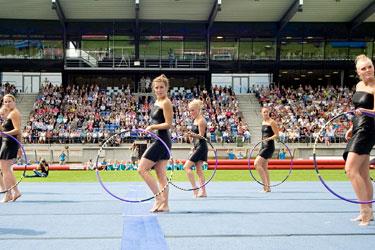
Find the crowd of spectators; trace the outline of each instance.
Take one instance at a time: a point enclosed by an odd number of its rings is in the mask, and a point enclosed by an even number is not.
[[[319,142],[323,142],[328,145],[334,142],[345,142],[345,132],[350,128],[350,119],[343,117],[336,119],[319,134],[320,130],[328,120],[341,113],[351,110],[351,98],[355,89],[339,86],[319,86],[313,87],[309,85],[300,85],[296,87],[288,86],[273,86],[269,88],[262,88],[256,91],[257,96],[261,106],[266,106],[271,108],[271,116],[277,123],[280,129],[279,137],[282,142],[304,142],[309,143],[314,141],[316,137],[319,137]]]
[[[149,94],[132,94],[129,86],[111,87],[100,87],[96,85],[68,85],[64,87],[47,83],[43,87],[40,94],[36,100],[28,121],[23,131],[23,141],[29,143],[101,143],[111,137],[110,144],[117,146],[126,142],[132,142],[137,136],[134,128],[146,128],[150,122],[150,113],[154,100],[153,96]],[[215,86],[211,92],[197,87],[190,89],[172,87],[170,94],[174,109],[173,126],[171,130],[173,141],[181,143],[190,141],[186,136],[186,131],[191,129],[192,123],[188,110],[188,103],[194,98],[199,98],[205,102],[205,115],[208,127],[207,136],[211,141],[220,143],[229,142],[236,142],[237,138],[244,141],[250,141],[250,134],[247,125],[241,118],[236,97],[231,89]]]
[[[14,84],[10,84],[9,82],[5,82],[5,83],[0,85],[0,98],[2,99],[3,96],[7,94],[13,94],[11,95],[16,96],[18,91],[17,90]]]

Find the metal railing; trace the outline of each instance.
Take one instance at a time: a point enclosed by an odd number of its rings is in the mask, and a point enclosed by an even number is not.
[[[196,69],[201,70],[208,70],[208,59],[198,59],[194,58],[186,59],[165,59],[159,58],[151,59],[153,58],[143,59],[135,59],[126,55],[122,55],[121,57],[111,56],[113,55],[102,57],[97,57],[97,54],[93,54],[86,52],[82,50],[71,49],[67,50],[65,64],[65,68],[70,69],[80,69],[84,68],[101,69],[120,69],[133,69],[131,70],[138,69],[166,69],[173,70],[177,71],[182,70]]]

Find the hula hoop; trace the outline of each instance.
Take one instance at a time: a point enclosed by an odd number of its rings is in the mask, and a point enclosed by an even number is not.
[[[364,201],[360,201],[352,199],[347,198],[337,193],[332,189],[331,189],[320,174],[316,158],[316,148],[318,141],[319,137],[324,129],[334,120],[340,117],[349,115],[350,114],[354,115],[354,111],[348,111],[350,112],[345,112],[337,115],[332,118],[326,122],[319,132],[315,139],[315,142],[313,146],[313,158],[314,168],[317,174],[320,181],[327,190],[332,194],[338,198],[345,201],[356,204],[367,204],[374,203],[375,201],[375,200]],[[373,117],[375,116],[371,114],[366,112],[361,112],[365,115]]]
[[[6,136],[16,141],[17,143],[20,147],[25,160],[25,166],[22,174],[20,178],[14,185],[7,189],[0,191],[0,194],[3,194],[10,191],[14,188],[19,185],[25,176],[26,175],[27,163],[28,161],[26,153],[24,148],[21,142],[18,141],[14,136],[7,134],[3,133],[5,132],[0,131],[0,135],[3,137]]]
[[[101,176],[100,175],[98,167],[98,163],[101,151],[102,151],[104,146],[114,137],[120,134],[128,132],[131,130],[126,130],[121,132],[114,134],[107,139],[102,145],[98,151],[95,167],[96,171],[96,176],[100,184],[105,191],[111,196],[115,198],[124,202],[135,203],[139,203],[148,201],[153,199],[158,196],[165,191],[168,186],[169,182],[167,181],[166,185],[157,193],[150,197],[142,199],[136,200],[132,200],[120,197],[109,190],[102,180]],[[138,133],[146,133],[150,135],[155,139],[159,140],[164,146],[167,150],[169,154],[170,157],[171,155],[171,151],[163,140],[154,133],[143,129],[134,129],[130,131],[134,131]],[[167,180],[172,179],[173,171],[174,170],[171,171],[169,179],[167,176]]]
[[[173,183],[171,179],[169,181],[170,184],[176,188],[183,191],[192,191],[197,190],[201,188],[206,186],[214,177],[215,176],[218,164],[217,150],[214,147],[205,137],[199,136],[200,139],[204,139],[211,147],[213,150],[215,157],[215,166],[211,175],[206,182],[201,185],[201,186],[194,188],[184,188],[174,183]]]
[[[291,155],[290,162],[290,166],[289,171],[285,178],[280,182],[272,185],[266,185],[257,179],[254,175],[251,169],[251,157],[255,149],[258,145],[262,143],[262,141],[261,141],[254,145],[254,146],[250,152],[248,159],[248,166],[250,174],[250,175],[254,180],[255,181],[261,185],[267,187],[275,187],[280,185],[286,181],[288,179],[292,172],[294,162],[293,159],[294,157],[289,148],[285,143],[280,141],[280,143],[284,145],[289,153],[290,157]]]

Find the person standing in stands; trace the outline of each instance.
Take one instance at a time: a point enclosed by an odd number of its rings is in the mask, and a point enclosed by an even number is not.
[[[66,163],[68,154],[69,146],[65,146],[65,147],[61,152],[59,156],[59,163],[60,165],[64,165]]]

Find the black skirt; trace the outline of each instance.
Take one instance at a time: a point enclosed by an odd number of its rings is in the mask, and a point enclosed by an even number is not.
[[[150,147],[148,148],[147,149],[143,155],[143,157],[154,162],[156,162],[162,160],[169,160],[171,156],[165,146],[161,141],[157,140],[156,141],[152,143]],[[172,144],[172,142],[170,136],[162,136],[158,135],[165,143],[167,146],[169,150],[171,150]]]
[[[200,161],[207,161],[208,148],[207,143],[206,141],[201,139],[194,147],[194,150],[192,154],[190,155],[189,160],[195,163],[199,162]]]
[[[343,154],[343,157],[346,162],[349,151],[350,152],[354,152],[360,155],[366,154],[369,155],[375,143],[375,130],[374,132],[370,132],[363,129],[360,129],[354,133],[352,137],[349,141]]]
[[[7,137],[3,137],[2,140],[0,151],[0,160],[8,160],[17,158],[18,148],[19,150],[19,145],[14,139]]]
[[[272,140],[264,143],[262,143],[262,146],[260,151],[259,154],[262,158],[267,159],[271,158],[275,150],[275,145],[273,140]]]

